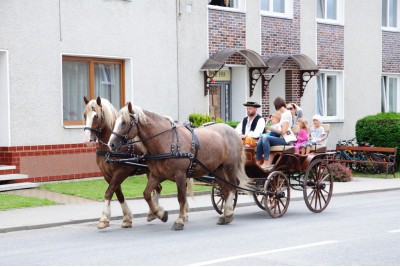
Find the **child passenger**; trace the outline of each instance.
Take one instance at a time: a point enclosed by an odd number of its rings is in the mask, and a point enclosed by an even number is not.
[[[299,118],[297,121],[297,125],[299,125],[300,129],[300,131],[296,134],[297,140],[293,145],[295,146],[296,152],[297,153],[299,153],[303,155],[306,153],[306,149],[304,147],[302,148],[300,147],[308,141],[308,133],[309,129],[308,124],[306,120],[302,118]]]
[[[309,154],[313,145],[322,145],[325,138],[325,131],[321,124],[322,117],[318,114],[313,116],[313,125],[310,129],[309,136],[309,141],[302,145],[301,147],[306,149],[306,154]]]
[[[272,114],[270,120],[272,122],[272,126],[268,129],[266,135],[269,136],[280,137],[280,134],[276,131],[280,131],[281,129],[281,125],[279,124],[281,117],[279,113],[274,113],[276,114]]]

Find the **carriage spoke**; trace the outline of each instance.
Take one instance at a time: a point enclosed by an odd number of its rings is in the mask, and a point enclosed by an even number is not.
[[[321,191],[321,194],[320,194],[324,201],[324,204],[327,202],[325,197],[323,193]]]

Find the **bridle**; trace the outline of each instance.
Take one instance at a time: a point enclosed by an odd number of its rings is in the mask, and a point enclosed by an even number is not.
[[[104,142],[99,139],[98,137],[102,132],[103,129],[102,126],[103,121],[105,118],[104,112],[101,108],[101,113],[100,122],[98,128],[96,129],[89,127],[84,127],[84,131],[89,130],[92,132],[94,132],[96,135],[96,137],[100,144],[107,146],[107,143]]]

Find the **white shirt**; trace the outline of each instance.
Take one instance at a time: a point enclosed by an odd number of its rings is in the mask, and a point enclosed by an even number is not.
[[[289,124],[288,129],[292,128],[293,124],[291,111],[287,110],[281,114],[281,118],[279,123],[282,127],[284,122],[288,122]]]
[[[254,138],[259,138],[263,132],[265,128],[265,120],[261,117],[258,121],[255,129],[253,130],[255,131],[250,131],[251,125],[255,117],[250,122],[248,116],[247,119],[248,120],[245,129],[245,135]],[[238,134],[242,135],[242,131],[243,119],[237,126],[235,129],[236,130]]]

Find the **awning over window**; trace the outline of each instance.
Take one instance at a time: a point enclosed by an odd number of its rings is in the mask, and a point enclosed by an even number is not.
[[[293,59],[298,65],[300,70],[314,71],[318,72],[318,68],[312,59],[307,56],[303,54],[287,55],[282,55],[284,54],[280,55],[275,55],[268,58],[266,62],[268,69],[267,73],[274,74],[278,72],[286,60],[291,59]]]

